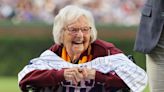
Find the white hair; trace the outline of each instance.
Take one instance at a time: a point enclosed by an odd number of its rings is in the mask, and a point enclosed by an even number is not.
[[[74,5],[69,5],[60,10],[58,14],[56,16],[54,20],[53,30],[53,34],[54,40],[56,44],[62,44],[63,42],[62,43],[63,39],[62,36],[63,32],[63,28],[70,23],[75,21],[81,16],[85,16],[88,21],[89,25],[89,27],[90,25],[92,29],[91,30],[91,43],[95,41],[97,38],[97,32],[94,22],[93,16],[90,11],[83,9]]]

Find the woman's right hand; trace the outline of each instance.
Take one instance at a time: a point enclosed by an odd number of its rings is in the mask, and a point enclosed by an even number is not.
[[[65,80],[70,81],[74,82],[72,83],[76,85],[79,84],[77,83],[84,79],[82,73],[81,74],[78,70],[78,68],[67,68],[69,69],[65,69],[64,72],[64,76]]]

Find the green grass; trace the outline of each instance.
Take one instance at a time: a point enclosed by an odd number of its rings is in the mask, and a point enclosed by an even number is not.
[[[149,89],[148,85],[143,92],[150,92]]]
[[[18,89],[18,85],[17,78],[15,77],[0,77],[0,92],[20,92],[19,87]],[[144,91],[145,92],[149,92],[148,86],[147,86]]]
[[[18,89],[18,85],[17,78],[15,77],[0,77],[0,92],[20,92],[19,87]]]

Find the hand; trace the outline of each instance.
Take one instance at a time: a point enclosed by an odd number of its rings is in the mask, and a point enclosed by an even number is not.
[[[82,68],[78,71],[81,71],[82,75],[83,75],[84,79],[95,79],[96,71],[95,69],[83,68]]]
[[[68,68],[70,69],[65,69],[64,72],[64,76],[65,80],[70,81],[74,82],[72,83],[76,85],[79,84],[77,83],[84,79],[82,74],[78,71],[78,68]]]

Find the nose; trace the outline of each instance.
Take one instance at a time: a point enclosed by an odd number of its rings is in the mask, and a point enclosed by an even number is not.
[[[83,34],[82,30],[78,30],[77,35],[79,37],[83,37],[84,34]]]

